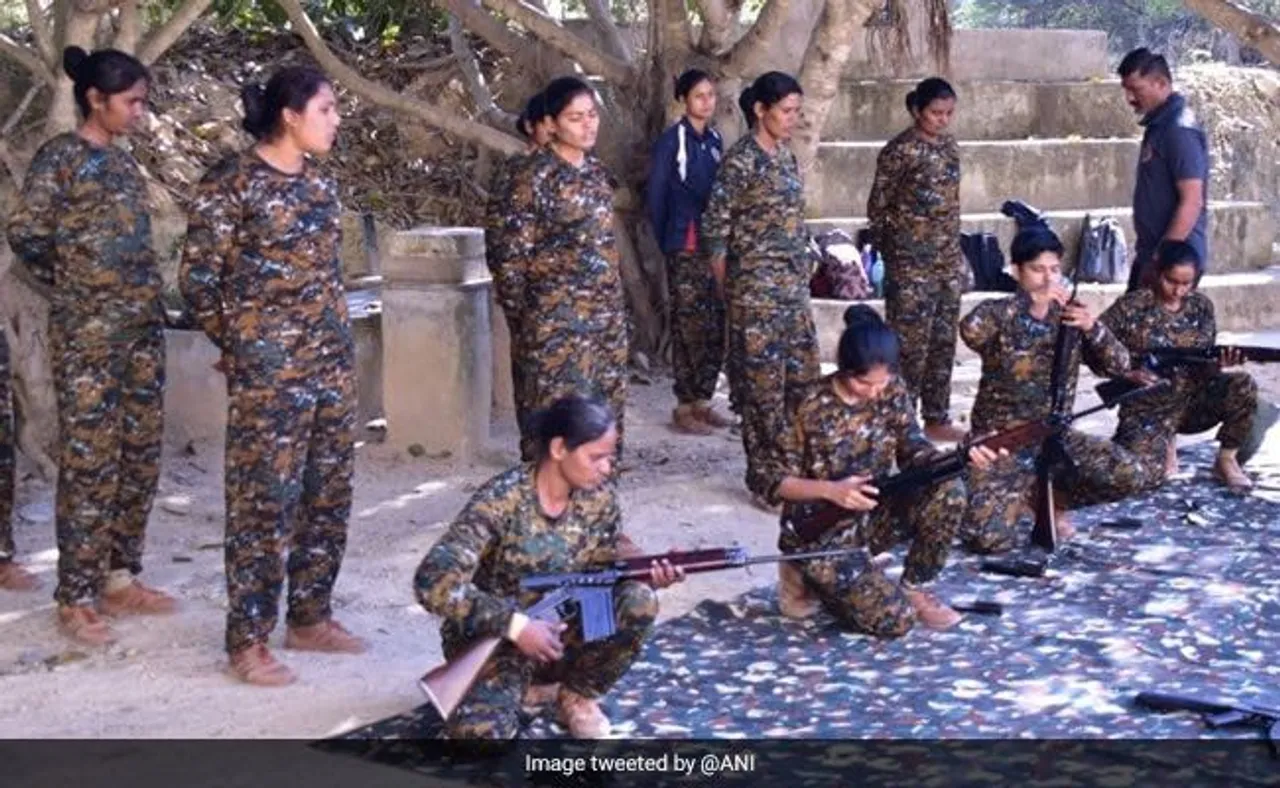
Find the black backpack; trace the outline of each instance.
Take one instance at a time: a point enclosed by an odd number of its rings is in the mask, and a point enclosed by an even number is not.
[[[1000,247],[998,238],[993,233],[961,233],[961,249],[969,263],[974,276],[973,290],[983,292],[1017,292],[1017,282],[1004,271],[1005,257]]]

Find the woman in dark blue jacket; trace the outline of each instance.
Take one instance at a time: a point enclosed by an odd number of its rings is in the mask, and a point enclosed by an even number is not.
[[[725,357],[725,304],[717,292],[707,258],[698,251],[702,214],[706,207],[722,153],[722,138],[710,124],[716,108],[715,84],[710,74],[691,68],[676,80],[675,97],[685,103],[685,114],[659,137],[652,150],[647,191],[647,210],[656,237],[668,261],[668,279],[671,304],[674,389],[678,404],[672,416],[677,430],[693,434],[709,434],[713,427],[729,427],[730,420],[712,410],[710,404]]]

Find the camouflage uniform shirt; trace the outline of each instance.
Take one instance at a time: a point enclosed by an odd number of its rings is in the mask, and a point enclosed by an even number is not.
[[[1181,310],[1175,313],[1167,310],[1157,302],[1155,295],[1148,287],[1122,295],[1099,318],[1131,352],[1135,368],[1143,362],[1137,351],[1148,348],[1191,348],[1212,346],[1216,340],[1216,328],[1214,308],[1210,299],[1197,291],[1188,295]],[[1193,402],[1196,389],[1205,385],[1219,371],[1215,365],[1190,365],[1174,367],[1163,373],[1174,384],[1171,391],[1156,392],[1125,403],[1120,408],[1121,423],[1137,420],[1156,419],[1168,430],[1175,430],[1182,417],[1180,404]]]
[[[341,240],[340,203],[336,183],[320,174],[309,161],[300,174],[288,174],[275,169],[250,150],[226,158],[207,171],[194,196],[180,276],[181,288],[200,327],[225,353],[234,357],[237,372],[253,375],[289,369],[300,375],[315,370],[350,370],[354,363],[354,340],[350,326],[340,259]]]
[[[815,383],[798,407],[789,432],[779,440],[781,465],[773,469],[770,491],[772,501],[779,502],[776,490],[786,476],[820,480],[834,480],[853,474],[880,476],[901,469],[914,467],[937,455],[939,451],[922,434],[908,390],[900,378],[895,375],[881,397],[873,401],[849,405],[835,392],[834,375],[828,375]],[[795,514],[804,516],[806,504],[786,502],[784,515]]]
[[[162,282],[152,246],[149,199],[146,182],[133,156],[115,145],[98,147],[71,132],[51,138],[39,149],[28,170],[20,201],[8,224],[8,240],[16,255],[36,279],[52,288],[51,319],[69,342],[79,345],[100,341],[130,341],[163,322]]]
[[[961,176],[959,149],[954,137],[945,136],[934,142],[925,140],[912,128],[901,133],[887,144],[878,155],[874,184],[868,201],[867,214],[875,243],[888,262],[952,274],[962,273],[960,188]]]
[[[960,328],[961,339],[982,358],[982,375],[971,415],[972,430],[978,433],[1045,418],[1049,415],[1052,401],[1050,388],[1056,343],[1062,309],[1054,302],[1043,321],[1030,314],[1031,297],[1021,291],[1012,297],[982,302],[963,319]],[[1129,364],[1129,353],[1101,320],[1097,320],[1092,331],[1083,335],[1069,364],[1066,403],[1074,402],[1081,359],[1098,375],[1111,377],[1124,374]]]
[[[524,290],[523,306],[518,313],[564,326],[578,326],[589,329],[604,327],[625,314],[620,268],[620,258],[613,226],[614,215],[612,178],[597,157],[588,153],[580,167],[573,166],[547,147],[532,153],[524,167],[517,168],[513,174],[509,206],[510,245],[502,251],[507,261],[515,260],[523,271],[523,282],[518,278],[509,287]]]
[[[731,147],[718,170],[702,225],[703,250],[713,258],[722,255],[727,257],[726,285],[728,299],[742,306],[770,308],[775,305],[806,305],[808,301],[811,263],[805,219],[803,183],[794,154],[786,146],[779,146],[775,155],[768,154],[751,134],[746,134]]]
[[[415,578],[415,592],[424,609],[443,618],[442,639],[449,648],[481,638],[504,636],[513,613],[536,603],[542,591],[520,592],[519,580],[529,574],[586,571],[615,559],[621,538],[621,514],[614,490],[607,484],[593,490],[574,490],[565,513],[553,519],[541,511],[534,479],[535,465],[529,462],[512,468],[487,481],[474,495],[449,528],[423,559]]]

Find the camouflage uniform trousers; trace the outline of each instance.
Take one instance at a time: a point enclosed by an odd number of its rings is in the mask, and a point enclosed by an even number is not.
[[[100,595],[108,570],[128,569],[134,576],[141,573],[146,527],[158,485],[162,447],[165,340],[162,326],[157,324],[109,341],[84,340],[55,324],[51,339],[54,379],[57,396],[61,446],[56,498],[56,537],[59,553],[57,586],[53,598],[61,605],[88,605]]]
[[[618,437],[617,456],[620,461],[623,453],[625,412],[628,380],[629,340],[625,315],[618,315],[608,320],[604,327],[569,327],[533,317],[525,321],[526,329],[520,341],[521,384],[525,392],[525,413],[529,414],[549,406],[559,399],[572,395],[598,396],[607,401],[616,416]],[[521,451],[523,461],[532,461],[535,456],[535,440],[527,425],[522,424]]]
[[[961,282],[942,273],[916,267],[890,266],[886,272],[885,289],[885,319],[899,335],[901,342],[900,368],[903,379],[914,398],[919,398],[921,419],[927,425],[949,423],[951,384],[954,367],[962,291]]]
[[[806,390],[821,374],[815,325],[807,304],[780,306],[770,309],[745,306],[731,302],[729,306],[730,345],[729,352],[729,368],[737,378],[735,383],[742,419],[742,438],[747,461],[746,485],[751,492],[764,497],[769,493],[770,479],[767,469],[775,463],[778,437],[790,428],[790,421]]]
[[[1222,449],[1238,449],[1244,442],[1251,428],[1258,406],[1258,386],[1248,373],[1236,371],[1215,373],[1204,385],[1196,387],[1183,409],[1177,428],[1178,433],[1188,435],[1206,431],[1221,424],[1216,438]]]
[[[709,263],[703,255],[680,253],[668,257],[668,281],[671,304],[672,357],[675,395],[680,405],[712,400],[726,352],[726,308],[717,291]]]
[[[911,544],[904,563],[902,581],[916,587],[923,586],[936,578],[945,566],[953,538],[961,526],[966,498],[965,486],[961,480],[953,479],[934,486],[921,495],[900,498],[865,515],[862,525],[829,532],[815,547],[789,541],[785,532],[779,548],[784,552],[819,549],[865,548],[866,553],[827,559],[802,561],[799,565],[807,587],[817,595],[826,610],[843,625],[855,631],[882,638],[901,637],[912,628],[916,620],[915,610],[898,583],[893,582],[879,569],[869,565],[868,558],[909,540]]]
[[[229,605],[225,642],[229,654],[266,641],[275,627],[285,571],[288,576],[287,623],[296,628],[326,621],[331,616],[331,596],[345,550],[352,497],[354,462],[354,376],[348,371],[280,376],[244,374],[228,376],[229,409],[226,442],[226,506],[225,563]],[[288,549],[287,568],[283,555]]]
[[[452,739],[512,739],[517,735],[523,695],[531,683],[560,683],[562,688],[591,699],[598,699],[608,692],[632,665],[657,617],[659,606],[656,592],[646,584],[634,580],[617,584],[614,591],[615,635],[586,645],[582,642],[580,625],[573,619],[560,637],[565,647],[562,659],[543,667],[521,653],[512,642],[504,640],[483,668],[475,683],[450,717],[444,735]],[[469,644],[445,639],[445,658],[452,660],[464,652]]]
[[[1156,430],[1148,429],[1127,439],[1112,441],[1071,430],[1066,435],[1066,449],[1075,469],[1055,468],[1054,487],[1055,504],[1068,510],[1117,501],[1156,488],[1162,478],[1167,437],[1162,438]],[[960,535],[965,549],[982,554],[1006,552],[1016,547],[1019,533],[1029,534],[1038,459],[1042,446],[1027,447],[999,460],[985,472],[971,466],[966,477],[970,497]],[[1028,524],[1020,525],[1025,516]]]
[[[519,319],[518,315],[507,312],[504,316],[508,327],[510,362],[512,380],[513,404],[517,426],[523,433],[525,421],[528,415],[528,395],[525,390],[524,375],[525,368],[522,362],[523,356],[520,347],[520,340],[522,336],[522,325]]]
[[[6,335],[0,329],[0,563],[14,559],[15,547],[13,539],[12,522],[15,488],[16,427],[14,418],[10,388],[10,358]]]

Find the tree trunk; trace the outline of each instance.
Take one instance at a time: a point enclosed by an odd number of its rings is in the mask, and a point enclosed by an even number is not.
[[[1184,5],[1191,11],[1204,18],[1215,26],[1233,34],[1241,44],[1255,49],[1272,64],[1280,65],[1280,28],[1272,21],[1229,0],[1184,0]]]

